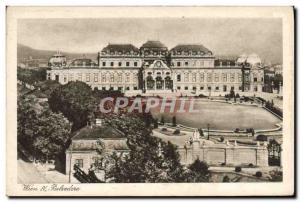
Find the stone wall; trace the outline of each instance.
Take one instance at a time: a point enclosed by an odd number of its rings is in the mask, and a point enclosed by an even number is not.
[[[268,151],[266,145],[244,146],[235,145],[221,144],[203,145],[201,141],[194,141],[191,145],[179,148],[178,150],[181,157],[181,164],[190,164],[194,162],[198,157],[199,160],[207,162],[210,165],[214,165],[241,166],[243,165],[248,166],[250,163],[254,166],[262,166],[260,167],[268,166]]]

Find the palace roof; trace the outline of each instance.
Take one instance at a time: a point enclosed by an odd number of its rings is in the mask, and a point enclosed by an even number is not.
[[[166,49],[167,48],[164,44],[159,41],[155,41],[149,40],[140,47],[142,48],[162,48]]]
[[[139,50],[138,48],[131,44],[109,44],[101,50],[104,52],[129,52],[133,51],[134,52],[138,52]]]
[[[211,51],[202,45],[200,44],[180,44],[171,49],[171,51],[185,51],[200,52],[204,52],[205,54],[209,53],[213,53]]]
[[[83,128],[76,132],[72,139],[75,140],[93,139],[106,138],[125,138],[125,135],[120,131],[116,129],[109,126],[87,126]]]
[[[75,59],[71,62],[69,66],[95,66],[96,64],[93,60],[85,58],[78,58],[80,59]]]
[[[92,143],[86,143],[79,141],[73,141],[68,150],[77,151],[92,151],[101,148],[105,149],[107,151],[111,150],[115,151],[119,150],[129,150],[129,148],[127,144],[127,139],[123,138],[115,139],[108,139],[102,138],[104,139],[99,139],[100,146],[97,142],[99,141],[97,140],[96,140]]]

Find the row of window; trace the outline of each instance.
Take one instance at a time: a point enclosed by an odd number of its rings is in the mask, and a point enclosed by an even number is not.
[[[186,55],[184,56],[192,55],[196,56],[194,55],[202,55],[202,56],[206,54],[211,55],[213,54],[211,52],[207,53],[206,53],[202,51],[172,51],[171,54],[174,55]]]
[[[209,82],[218,82],[220,81],[225,82],[229,81],[231,82],[235,82],[236,78],[235,77],[235,73],[229,73],[231,74],[223,73],[222,72],[221,77],[219,73],[207,73],[206,76],[206,81]],[[176,80],[179,82],[183,81],[186,82],[197,82],[197,75],[196,73],[192,73],[191,76],[191,81],[190,78],[190,74],[188,73],[184,73],[183,76],[183,80],[181,74],[177,74]],[[203,82],[205,81],[205,75],[204,73],[200,73],[200,75],[198,79],[198,81]],[[242,74],[239,73],[238,76],[238,81],[241,82],[242,82]],[[250,78],[246,77],[246,80]]]
[[[221,86],[215,86],[214,89],[210,86],[208,86],[205,88],[204,86],[200,86],[198,89],[196,86],[177,86],[177,90],[195,90],[193,91],[200,90],[205,90],[212,91],[210,90],[221,91],[226,92],[230,90],[235,90],[235,87],[233,86],[222,85],[224,86],[219,87]],[[242,86],[239,86],[239,90],[242,90]]]
[[[103,67],[110,66],[110,67],[114,67],[116,64],[118,67],[127,66],[125,67],[130,67],[130,63],[132,63],[128,61],[126,62],[118,61],[120,62],[112,62],[114,61],[109,62],[103,61],[102,64]],[[136,67],[138,67],[138,62],[133,62],[133,66]]]
[[[90,74],[92,73],[87,73],[86,72],[84,81],[87,82],[99,82],[101,78],[101,80],[102,83],[109,82],[123,82],[123,80],[126,82],[130,82],[131,75],[128,73],[125,74],[125,78],[123,75],[124,74],[101,74],[101,77],[99,80],[99,75],[98,73]],[[70,74],[66,75],[63,76],[63,80],[65,83],[69,81],[73,81],[76,80],[71,72]],[[82,73],[77,73],[77,80],[81,81],[83,81],[83,77]],[[135,72],[133,75],[133,81],[136,82],[138,81],[138,76]]]
[[[139,53],[140,52],[133,51],[127,52],[129,51],[125,52],[119,51],[120,52],[116,51],[112,51],[108,52],[102,51],[101,54],[104,55],[108,55],[106,54],[113,55],[138,55]]]
[[[116,90],[120,91],[127,90],[138,90],[138,87],[136,86],[131,87],[127,86],[125,88],[118,86],[119,87],[114,86],[116,87],[109,86],[111,87],[106,87],[104,86],[99,89],[97,90],[105,90],[103,91],[108,90]],[[95,88],[97,88],[96,86]]]
[[[178,67],[185,66],[195,66],[206,67],[204,66],[210,67],[214,66],[214,61],[210,60],[211,61],[195,60],[192,60],[188,61],[179,61],[175,62],[175,63],[174,65],[174,61],[172,64],[174,67],[176,63],[177,68]]]

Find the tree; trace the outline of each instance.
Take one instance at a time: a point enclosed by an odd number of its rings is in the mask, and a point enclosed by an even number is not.
[[[158,128],[158,120],[156,119],[154,119],[154,124],[153,122],[154,127],[153,125],[154,128]]]
[[[92,90],[89,85],[79,81],[74,82],[70,82],[55,89],[51,94],[49,100],[49,104],[51,109],[55,112],[61,112],[66,117],[73,123],[72,128],[72,132],[86,125],[93,120],[96,107],[96,103],[97,103]]]
[[[70,133],[71,125],[67,119],[61,114],[56,114],[51,111],[46,107],[41,109],[37,109],[36,105],[35,100],[30,97],[23,97],[18,100],[18,112],[17,114],[18,118],[17,122],[18,126],[18,144],[21,146],[18,149],[22,148],[26,150],[25,152],[30,155],[29,157],[45,161],[49,158],[52,159],[56,156],[65,151],[68,142],[70,137]]]
[[[31,84],[35,84],[37,82],[46,80],[46,70],[45,68],[33,69],[25,69],[18,67],[17,70],[17,79],[26,83]]]
[[[161,124],[165,125],[163,124],[165,124],[164,116],[161,116],[161,122],[160,120]]]
[[[204,134],[203,129],[202,128],[198,128],[198,130],[200,134],[200,136],[202,136],[203,138]]]
[[[38,116],[38,119],[36,129],[34,133],[33,147],[34,149],[35,157],[42,160],[47,160],[48,158],[53,159],[58,155],[65,152],[66,147],[69,140],[70,139],[71,125],[67,119],[61,114],[54,113],[49,110],[46,110]]]
[[[264,135],[261,134],[257,136],[256,139],[258,141],[268,141],[268,137]]]
[[[175,127],[177,126],[176,117],[177,116],[173,116],[172,119],[172,126]]]
[[[229,96],[230,98],[234,98],[235,97],[235,93],[233,89],[230,90],[230,95]]]
[[[184,179],[184,172],[179,160],[179,154],[176,146],[169,142],[167,143],[163,142],[162,140],[151,135],[152,128],[146,127],[142,118],[135,114],[127,114],[115,119],[108,120],[112,126],[117,128],[125,134],[127,138],[127,143],[130,150],[129,154],[124,156],[123,158],[115,158],[113,165],[107,174],[108,178],[115,182],[157,182],[182,182]]]
[[[223,182],[230,182],[230,179],[226,174],[223,178]]]
[[[57,81],[55,80],[45,80],[47,81],[43,81],[39,82],[35,85],[37,89],[38,89],[42,92],[48,96],[46,97],[50,97],[51,93],[57,88],[62,85]]]
[[[34,107],[36,103],[34,99],[34,97],[20,97],[18,98],[17,107],[17,136],[18,144],[19,144],[26,150],[27,154],[28,152],[31,156],[33,152],[33,148],[31,147],[33,143],[34,137],[34,132],[36,131],[36,127],[38,119],[37,116],[38,116],[37,112]],[[18,147],[19,149],[22,147]]]
[[[206,162],[202,161],[201,161],[198,159],[196,159],[189,167],[189,169],[186,174],[185,180],[188,182],[208,182],[210,177],[210,173],[208,169],[209,167]]]

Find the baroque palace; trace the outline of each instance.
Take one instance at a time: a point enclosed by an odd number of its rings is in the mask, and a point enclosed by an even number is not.
[[[48,64],[47,79],[56,80],[62,84],[77,80],[82,81],[90,85],[93,89],[106,90],[119,90],[125,93],[133,95],[142,94],[169,93],[186,94],[200,94],[215,93],[222,94],[229,93],[231,89],[237,92],[247,91],[254,92],[261,92],[264,81],[264,73],[260,59],[256,54],[248,55],[243,55],[237,58],[232,59],[216,58],[212,52],[202,45],[196,44],[180,44],[169,50],[166,46],[159,41],[148,41],[138,48],[130,44],[109,44],[98,53],[97,61],[85,58],[76,59],[68,62],[65,56],[59,53],[51,57]]]

